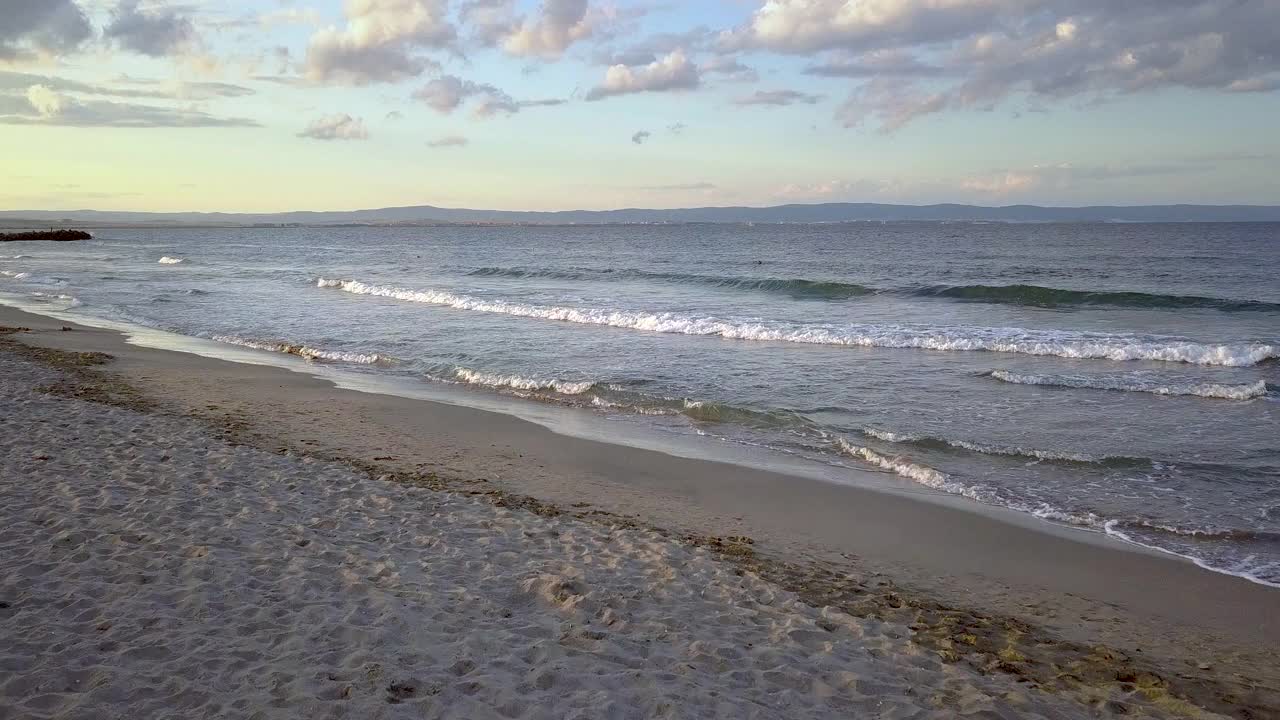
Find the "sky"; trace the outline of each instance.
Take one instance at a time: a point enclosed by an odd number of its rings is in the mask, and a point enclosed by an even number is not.
[[[0,0],[0,209],[271,212],[420,205],[527,210],[845,202],[1016,204],[1280,204],[1280,0],[309,0]]]

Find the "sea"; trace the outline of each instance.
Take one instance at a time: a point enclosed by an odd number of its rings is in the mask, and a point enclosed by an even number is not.
[[[1189,559],[1206,569],[1280,587],[1280,224],[1008,224],[906,223],[100,229],[85,243],[0,243],[0,300],[85,321],[123,323],[263,353],[289,353],[315,366],[395,383],[455,389],[462,397],[561,407],[591,420],[621,419],[617,433],[633,427],[689,442],[770,453],[827,467],[831,477],[877,474],[888,487],[913,486],[1087,530]]]

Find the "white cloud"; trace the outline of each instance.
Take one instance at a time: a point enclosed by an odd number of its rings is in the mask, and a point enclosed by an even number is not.
[[[367,140],[369,135],[362,119],[354,118],[347,114],[336,114],[322,117],[314,121],[304,130],[298,133],[299,137],[321,140]]]
[[[958,38],[991,26],[1001,14],[1020,10],[1029,15],[1044,0],[770,0],[754,13],[746,27],[723,34],[722,41],[726,46],[764,49],[787,53],[803,53],[836,48],[870,49],[905,44],[929,43]]]
[[[586,96],[586,100],[597,100],[617,95],[645,92],[655,92],[696,88],[700,82],[698,67],[688,59],[682,50],[676,49],[666,56],[647,65],[635,67],[620,64],[609,67],[602,84],[592,89]]]
[[[322,83],[356,85],[398,81],[421,74],[427,68],[439,65],[420,55],[421,51],[451,49],[456,41],[456,30],[448,20],[448,0],[347,0],[345,8],[346,26],[342,29],[330,26],[313,34],[308,45],[305,63],[307,78]]]
[[[46,86],[38,84],[29,88],[26,96],[31,105],[40,116],[50,118],[60,115],[67,103],[65,98]]]
[[[502,48],[513,55],[538,57],[546,59],[557,59],[575,42],[591,35],[592,24],[588,14],[588,0],[545,0],[537,17],[525,20],[502,41]]]

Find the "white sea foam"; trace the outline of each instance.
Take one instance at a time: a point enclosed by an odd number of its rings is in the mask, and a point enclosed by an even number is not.
[[[0,255],[0,259],[7,260],[29,259],[33,256],[27,255],[19,254],[17,255]]]
[[[2,270],[0,270],[0,276],[2,276],[17,280],[24,280],[30,278],[30,273],[26,272],[17,272]]]
[[[186,259],[180,258],[167,256],[163,256],[158,262],[160,264],[171,265],[184,263]]]
[[[211,338],[216,341],[265,351],[296,355],[312,361],[325,361],[372,365],[390,362],[390,358],[381,354],[348,352],[319,349],[303,345],[254,340],[230,336],[215,335]]]
[[[1170,383],[1147,376],[1134,374],[1122,375],[1057,375],[1023,374],[1002,370],[994,370],[990,376],[1005,383],[1149,393],[1161,395],[1193,396],[1237,400],[1248,400],[1266,395],[1268,391],[1265,381],[1241,384],[1199,383]]]
[[[1205,344],[1177,338],[1151,337],[1011,328],[964,327],[927,327],[904,325],[854,324],[847,325],[805,324],[766,320],[733,320],[676,313],[533,305],[435,290],[419,291],[364,283],[356,280],[320,279],[316,285],[359,295],[375,296],[473,311],[665,333],[712,336],[730,339],[850,346],[923,349],[949,351],[986,351],[1092,359],[1129,360],[1154,360],[1212,365],[1249,366],[1280,355],[1280,347],[1263,343]]]
[[[33,296],[52,301],[55,300],[66,302],[71,307],[78,307],[83,304],[79,299],[71,295],[39,292],[32,292]]]
[[[465,368],[455,368],[452,376],[462,383],[498,388],[507,388],[531,391],[543,391],[550,390],[565,395],[579,395],[593,387],[594,383],[587,381],[576,382],[557,379],[535,379],[518,376],[484,372]]]

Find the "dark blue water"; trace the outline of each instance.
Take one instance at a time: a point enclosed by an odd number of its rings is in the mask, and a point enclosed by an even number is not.
[[[641,419],[664,431],[708,435],[707,441],[766,445],[831,464],[883,471],[896,478],[1100,531],[1189,557],[1209,568],[1280,585],[1280,368],[1280,225],[1030,225],[893,223],[884,225],[349,228],[104,230],[85,244],[8,243],[0,247],[0,293],[60,309],[272,350],[289,350],[362,372],[393,375]]]

